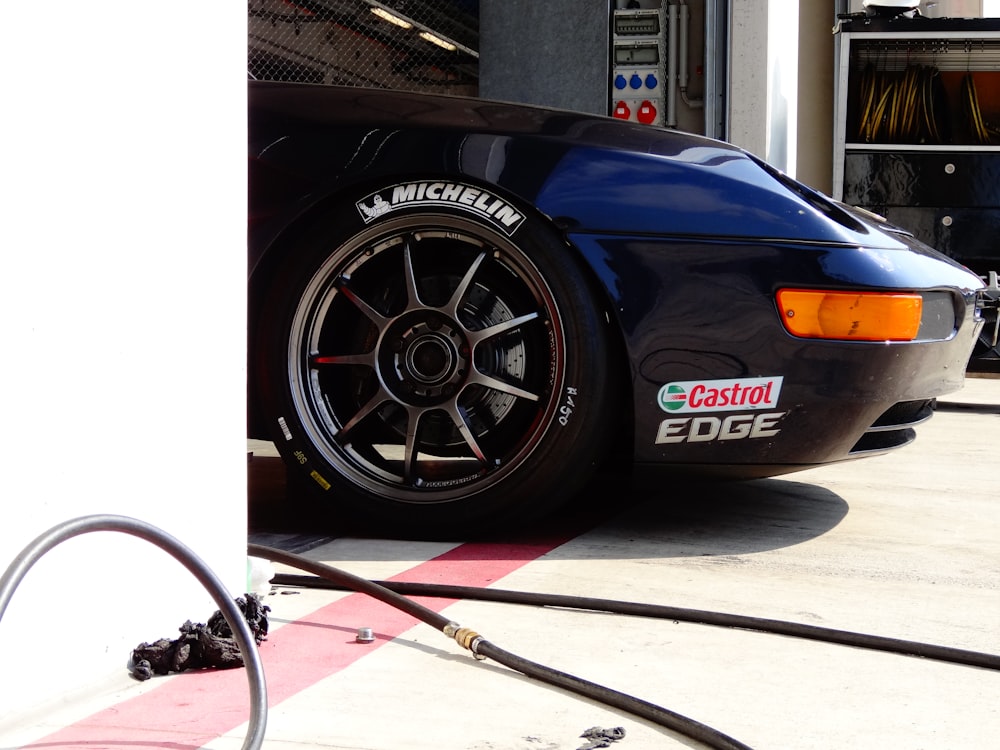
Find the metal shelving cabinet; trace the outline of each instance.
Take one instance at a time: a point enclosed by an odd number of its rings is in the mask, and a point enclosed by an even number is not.
[[[915,233],[921,239],[983,274],[1000,268],[1000,19],[952,19],[898,18],[891,21],[861,19],[844,22],[838,35],[834,151],[834,197],[873,210]],[[969,96],[975,96],[979,106],[972,108]]]
[[[854,18],[842,22],[836,38],[836,58],[833,190],[834,198],[875,211],[986,278],[1000,268],[1000,19]],[[986,330],[980,347],[990,359],[999,357],[992,331]]]

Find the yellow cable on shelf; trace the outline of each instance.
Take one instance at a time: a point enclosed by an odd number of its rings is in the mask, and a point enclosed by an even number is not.
[[[919,135],[917,127],[918,123],[917,115],[918,111],[917,101],[920,95],[919,80],[920,72],[920,66],[909,66],[904,74],[902,93],[902,118],[900,137],[904,140],[910,142],[915,141]]]
[[[886,110],[893,94],[893,87],[891,83],[884,82],[875,107],[871,114],[871,121],[870,125],[871,135],[870,141],[874,142],[878,140],[879,131],[886,117]]]
[[[922,87],[922,99],[921,103],[924,117],[924,126],[928,136],[933,143],[940,143],[941,139],[934,111],[934,84],[939,72],[937,69],[930,66],[925,66],[922,71],[923,84]]]
[[[934,101],[934,85],[939,71],[931,66],[911,65],[901,72],[879,71],[870,62],[862,72],[859,88],[859,117],[858,138],[869,143],[876,142],[903,143],[940,142],[941,138],[935,114]]]
[[[859,141],[872,142],[872,112],[875,102],[875,92],[877,75],[874,67],[870,62],[862,72],[859,91],[860,103],[859,130]]]
[[[990,144],[991,136],[984,123],[979,105],[975,82],[971,74],[966,74],[963,78],[961,84],[962,101],[972,134],[973,139],[980,144]]]

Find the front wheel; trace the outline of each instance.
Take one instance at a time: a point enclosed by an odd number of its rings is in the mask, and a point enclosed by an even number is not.
[[[278,448],[293,472],[350,518],[370,522],[380,531],[427,537],[467,534],[536,518],[563,504],[591,474],[604,455],[618,398],[609,361],[608,325],[577,262],[543,219],[525,215],[515,231],[463,209],[444,206],[388,212],[365,223],[354,206],[335,213],[291,248],[265,299],[256,346],[262,402]]]

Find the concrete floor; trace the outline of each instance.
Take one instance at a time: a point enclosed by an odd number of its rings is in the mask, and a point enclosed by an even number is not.
[[[255,444],[251,472],[251,541],[300,553],[367,579],[432,582],[629,601],[778,620],[1000,655],[1000,497],[997,484],[997,455],[1000,444],[1000,379],[968,379],[965,390],[944,399],[913,445],[893,454],[768,480],[713,486],[664,486],[660,491],[614,495],[607,510],[568,515],[523,537],[464,544],[359,539],[303,513],[288,519],[283,470],[267,444]],[[419,598],[421,602],[520,657],[663,707],[757,750],[872,748],[918,750],[1000,747],[1000,670],[681,620],[479,601]],[[531,679],[491,660],[479,661],[435,629],[380,602],[349,592],[276,587],[265,601],[271,609],[271,635],[261,646],[270,697],[265,749],[332,748],[350,750],[578,750],[589,742],[579,735],[590,727],[625,729],[625,737],[608,745],[622,750],[707,747],[691,738],[590,699]],[[16,737],[0,737],[0,749],[32,743],[49,749],[147,747],[235,749],[246,737],[247,695],[245,670],[159,677],[146,683],[96,687],[92,697]],[[358,644],[356,632],[370,626],[376,640]]]

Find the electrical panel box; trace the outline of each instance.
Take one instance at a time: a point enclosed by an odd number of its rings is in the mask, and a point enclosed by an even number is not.
[[[722,21],[727,15],[724,0],[707,0],[691,3],[681,0],[614,0],[610,8],[609,29],[610,34],[607,87],[607,113],[614,117],[634,122],[725,138],[725,85],[727,67],[724,63],[728,29]]]
[[[667,78],[666,62],[667,58],[665,18],[664,9],[614,9],[612,18],[611,115],[616,118],[654,125],[665,125]]]

